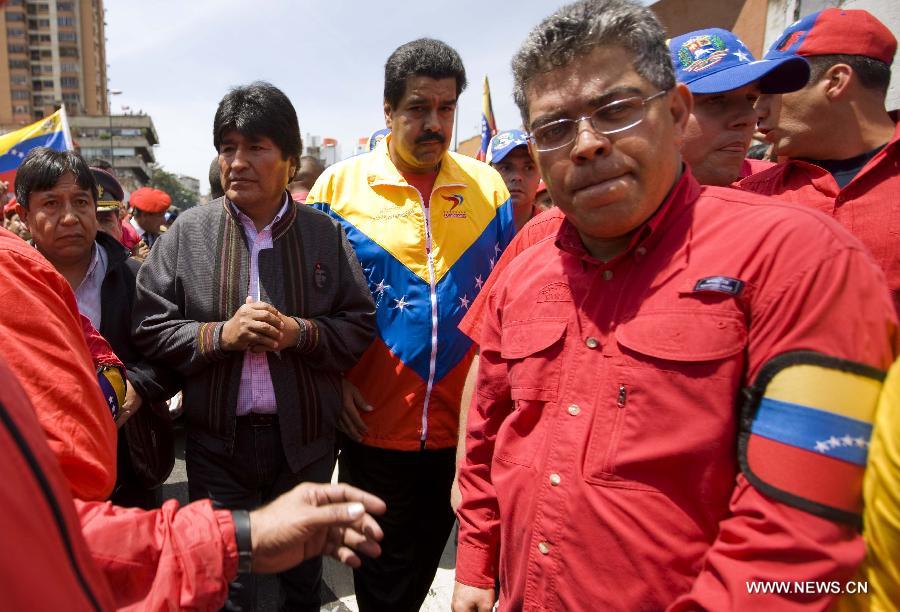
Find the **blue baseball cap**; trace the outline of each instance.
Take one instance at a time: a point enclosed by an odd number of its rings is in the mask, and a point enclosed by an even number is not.
[[[384,128],[374,132],[370,137],[368,143],[368,147],[369,151],[374,150],[378,143],[386,137],[391,132],[390,128]]]
[[[693,94],[709,94],[725,92],[759,81],[761,92],[769,94],[787,93],[803,88],[809,79],[809,64],[799,56],[757,60],[742,42],[730,31],[718,28],[709,28],[684,34],[669,40],[669,44],[678,82],[685,84]]]
[[[526,133],[521,130],[508,130],[497,133],[491,140],[488,146],[486,154],[486,163],[491,164],[498,163],[510,153],[515,148],[521,146],[528,146],[528,138]]]

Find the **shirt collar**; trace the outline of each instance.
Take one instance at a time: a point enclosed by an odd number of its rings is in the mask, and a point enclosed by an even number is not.
[[[293,202],[287,192],[284,193],[282,206],[268,225],[264,227],[261,231],[265,231],[273,227],[282,217],[287,211],[290,202]],[[226,198],[226,200],[237,217],[243,225],[249,224],[255,227],[254,222],[246,215],[232,202]]]
[[[638,247],[650,248],[665,231],[668,221],[673,220],[698,198],[701,188],[686,164],[682,164],[681,175],[672,188],[666,198],[649,219],[642,224],[632,235],[625,251],[604,265],[612,265]],[[596,261],[586,249],[576,228],[565,218],[557,233],[556,245],[559,249],[590,260]]]
[[[79,286],[80,286],[93,281],[95,277],[105,272],[107,257],[104,249],[95,241],[92,246],[92,258],[87,271]]]

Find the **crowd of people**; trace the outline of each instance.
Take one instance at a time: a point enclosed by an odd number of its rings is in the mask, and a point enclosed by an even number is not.
[[[791,24],[760,60],[729,30],[710,28],[668,38],[651,10],[632,0],[582,0],[560,8],[530,31],[511,62],[522,127],[496,133],[482,162],[449,150],[457,102],[468,81],[462,59],[450,45],[427,37],[400,45],[384,63],[384,129],[372,135],[370,151],[326,168],[303,152],[297,114],[285,93],[263,81],[233,88],[222,97],[213,119],[212,202],[167,218],[170,196],[152,187],[126,194],[109,166],[73,152],[34,148],[22,160],[0,232],[0,476],[0,517],[16,555],[0,560],[0,593],[10,609],[257,609],[257,573],[277,573],[284,610],[319,610],[323,553],[350,564],[360,611],[415,611],[424,603],[455,521],[459,524],[453,611],[507,610],[890,609],[900,601],[900,378],[897,314],[900,309],[900,129],[885,103],[897,39],[866,10],[825,9]],[[160,486],[173,467],[172,422],[166,402],[182,394],[189,505],[161,499]],[[764,160],[747,157],[754,138],[762,139]]]

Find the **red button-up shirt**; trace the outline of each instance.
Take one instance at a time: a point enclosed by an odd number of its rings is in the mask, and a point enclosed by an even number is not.
[[[820,210],[833,217],[864,243],[883,270],[893,295],[895,306],[900,313],[900,123],[898,123],[892,138],[885,147],[864,166],[851,182],[841,189],[831,174],[821,167],[804,161],[790,160],[741,180],[735,185],[739,188]]]
[[[821,608],[823,595],[765,597],[749,594],[745,580],[847,580],[863,557],[863,544],[855,530],[772,500],[758,491],[738,472],[736,439],[740,392],[768,360],[789,350],[812,350],[886,369],[894,354],[895,315],[880,272],[856,239],[824,215],[737,190],[700,187],[686,170],[666,202],[635,235],[625,253],[604,264],[590,257],[570,223],[563,221],[555,238],[542,240],[511,261],[490,292],[480,333],[481,359],[475,399],[469,411],[466,458],[459,475],[462,498],[456,578],[462,583],[487,589],[499,575],[501,610],[695,609],[777,609],[793,597]],[[744,281],[739,293],[695,291],[698,280],[719,275]]]

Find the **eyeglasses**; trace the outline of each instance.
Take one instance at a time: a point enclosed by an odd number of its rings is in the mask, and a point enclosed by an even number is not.
[[[640,124],[645,116],[645,108],[648,103],[668,93],[667,89],[646,97],[637,96],[615,101],[598,108],[589,115],[574,119],[559,119],[533,129],[529,137],[534,143],[538,152],[548,152],[565,147],[574,142],[578,134],[578,126],[583,120],[588,119],[593,129],[598,133],[606,136],[627,130]]]

